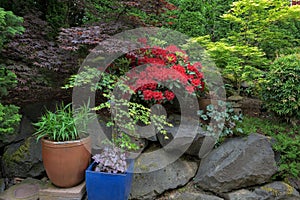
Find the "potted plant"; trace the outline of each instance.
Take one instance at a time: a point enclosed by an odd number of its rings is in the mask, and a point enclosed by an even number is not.
[[[126,159],[126,153],[121,149],[113,145],[109,145],[104,147],[101,153],[93,155],[93,161],[86,171],[86,187],[88,199],[95,200],[105,200],[109,199],[120,200],[127,200],[129,196],[130,192],[133,173],[134,163],[134,159]]]
[[[84,106],[72,112],[72,104],[65,105],[63,104],[56,108],[56,112],[47,111],[36,124],[35,122],[34,125],[37,129],[34,135],[37,137],[37,140],[41,140],[42,146],[42,154],[43,164],[50,181],[55,185],[59,187],[72,187],[82,182],[85,176],[85,170],[89,165],[91,156],[90,152],[91,146],[91,142],[86,129],[88,122],[93,118],[88,107]]]

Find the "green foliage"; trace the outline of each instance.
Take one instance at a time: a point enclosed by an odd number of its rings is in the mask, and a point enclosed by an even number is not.
[[[113,95],[111,90],[111,92],[103,95],[110,101],[102,103],[98,106],[94,108],[95,110],[110,109],[113,103],[114,108],[113,112],[114,116],[113,120],[108,122],[106,126],[113,126],[116,133],[118,136],[121,132],[123,134],[124,132],[130,135],[137,136],[140,134],[136,132],[135,125],[140,124],[145,125],[149,125],[152,123],[158,132],[160,132],[165,135],[168,133],[164,129],[165,126],[173,126],[166,121],[166,116],[160,115],[151,114],[151,110],[145,106],[139,103],[133,102],[129,100],[123,99],[118,99]],[[117,86],[112,88],[119,87],[123,87],[122,91],[127,91],[132,94],[131,89],[127,86],[119,82]],[[126,120],[126,123],[123,121]]]
[[[218,139],[219,141],[224,139],[224,137],[228,137],[229,136],[243,134],[243,130],[240,128],[236,127],[238,122],[242,122],[243,117],[242,114],[238,115],[235,112],[230,103],[222,101],[217,101],[217,105],[212,104],[208,105],[206,109],[207,110],[204,114],[204,111],[199,109],[198,114],[204,121],[209,122],[209,124],[204,124],[202,123],[201,125],[206,131],[214,137],[217,133]],[[221,108],[225,108],[224,110]]]
[[[121,133],[118,135],[114,135],[114,137],[112,143],[115,144],[115,145],[123,150],[129,151],[134,150],[138,150],[140,148],[137,144],[133,142],[129,135],[128,135],[125,133]]]
[[[23,21],[23,19],[22,18],[15,15],[10,11],[6,11],[2,8],[0,6],[0,50],[5,42],[8,40],[8,37],[13,36],[16,34],[20,34],[20,33],[24,32],[25,28],[21,26],[21,24]]]
[[[211,37],[213,41],[219,40],[220,38],[225,37],[227,33],[230,29],[230,24],[223,20],[220,16],[226,12],[230,8],[230,4],[234,1],[230,0],[229,1],[215,0],[199,1],[189,0],[174,0],[170,2],[175,4],[178,8],[178,9],[167,12],[166,21],[168,22],[169,26],[166,25],[167,27],[193,37],[207,35]]]
[[[245,45],[233,45],[223,40],[216,42],[212,42],[208,36],[198,37],[191,40],[191,42],[197,42],[206,48],[207,52],[214,61],[216,65],[221,70],[223,77],[230,83],[230,87],[226,89],[228,93],[236,93],[238,96],[241,92],[241,86],[243,82],[246,82],[249,87],[247,92],[253,95],[254,94],[258,94],[259,86],[258,84],[261,80],[264,72],[262,71],[267,65],[268,61],[265,57],[264,53],[256,47],[253,47]]]
[[[121,4],[116,0],[88,0],[87,7],[84,14],[83,18],[83,22],[86,23],[90,23],[102,21],[100,22],[107,22],[112,21],[117,19],[118,13],[122,13],[121,12],[123,8]]]
[[[15,87],[17,83],[16,76],[14,73],[9,70],[8,70],[4,67],[0,66],[0,97],[2,96],[6,96],[8,94],[8,90],[11,88]]]
[[[15,133],[15,130],[17,126],[21,119],[21,115],[18,114],[19,110],[19,107],[13,105],[9,105],[5,106],[0,103],[0,135],[11,134]]]
[[[0,7],[0,51],[6,41],[7,42],[9,37],[23,32],[25,30],[21,25],[23,19],[14,15],[11,11],[6,11]],[[17,125],[21,119],[21,115],[18,114],[19,110],[19,107],[12,105],[4,105],[0,103],[0,134],[12,134],[15,132]],[[0,98],[9,94],[9,89],[14,87],[17,83],[16,76],[13,72],[0,65]]]
[[[20,108],[14,105],[4,105],[0,103],[0,135],[11,134],[15,133],[17,126],[21,119],[21,115],[19,113],[18,115],[19,109]],[[4,67],[0,67],[0,98],[9,94],[9,89],[14,87],[17,83],[16,76],[14,73],[8,70]]]
[[[262,91],[261,95],[265,105],[269,110],[274,112],[280,116],[284,117],[289,120],[298,119],[300,118],[300,54],[294,54],[277,58],[271,66],[271,69],[262,85]]]
[[[68,2],[52,0],[49,0],[48,3],[46,15],[46,19],[54,30],[55,30],[54,33],[57,34],[59,29],[60,28],[64,27],[65,28],[69,27],[68,14],[69,16],[69,6]]]
[[[55,112],[47,111],[41,118],[38,122],[33,124],[37,129],[34,134],[38,140],[44,137],[51,140],[56,141],[65,141],[76,140],[87,135],[88,133],[88,126],[89,122],[93,119],[93,115],[90,111],[89,106],[83,106],[77,109],[72,112],[72,104],[67,104],[66,106],[63,104],[59,106],[58,105]]]
[[[300,137],[299,132],[297,136],[294,132],[289,132],[285,134],[279,134],[275,136],[276,141],[277,141],[275,145],[273,147],[275,151],[280,152],[279,174],[277,175],[284,178],[288,176],[292,176],[298,178],[300,177]]]
[[[125,78],[121,79],[119,78],[118,73],[112,72],[102,72],[95,68],[86,67],[78,74],[71,76],[68,83],[63,88],[81,87],[90,86],[91,91],[101,91],[102,96],[109,100],[101,103],[94,108],[93,109],[97,111],[108,110],[113,113],[113,120],[107,121],[106,126],[113,127],[114,133],[113,138],[118,138],[115,142],[119,145],[129,150],[134,150],[135,146],[133,143],[128,141],[128,135],[135,136],[140,135],[136,131],[135,125],[140,124],[145,125],[149,125],[152,123],[156,130],[166,135],[166,130],[164,130],[164,126],[173,126],[166,121],[166,116],[162,116],[151,114],[151,110],[142,104],[122,98],[118,98],[113,94],[113,90],[119,90],[131,96],[134,92],[123,82],[126,82]],[[123,59],[120,59],[113,63],[116,64],[119,73],[121,74],[125,73],[126,66],[128,65],[127,61]],[[101,78],[98,82],[96,81],[101,77]]]
[[[242,128],[244,132],[244,134],[248,135],[252,133],[259,133],[264,135],[269,136],[275,139],[275,143],[273,143],[273,149],[280,154],[279,168],[279,172],[275,176],[282,178],[289,177],[291,176],[296,178],[300,178],[300,133],[298,127],[290,127],[290,124],[276,122],[275,120],[269,121],[269,120],[250,117],[245,116],[242,123],[238,123],[237,127]]]
[[[245,0],[240,0],[233,3],[231,9],[221,17],[239,28],[231,31],[228,35],[230,41],[234,44],[256,46],[263,50],[267,55],[268,58],[274,58],[280,49],[290,47],[299,46],[299,24],[300,6],[289,6],[289,1],[277,0],[255,0],[251,1]]]

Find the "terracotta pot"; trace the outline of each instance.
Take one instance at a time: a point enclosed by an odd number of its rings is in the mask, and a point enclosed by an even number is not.
[[[83,181],[85,177],[85,171],[89,165],[91,156],[90,152],[91,146],[91,141],[89,137],[83,139],[74,141],[60,142],[55,142],[44,139],[42,139],[42,155],[44,167],[48,176],[48,177],[53,184],[59,187],[72,187],[77,185]]]

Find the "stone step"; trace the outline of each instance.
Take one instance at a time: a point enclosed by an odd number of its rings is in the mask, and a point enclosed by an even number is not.
[[[47,188],[40,189],[39,194],[39,200],[82,200],[85,195],[86,191],[85,182],[82,183],[74,187],[68,188],[60,188],[56,187],[52,184],[49,184]]]
[[[86,200],[86,196],[85,181],[75,187],[69,188],[59,188],[48,182],[43,181],[35,179],[28,178],[20,183],[13,186],[6,190],[2,193],[0,193],[0,200],[17,200],[15,199],[22,200]]]

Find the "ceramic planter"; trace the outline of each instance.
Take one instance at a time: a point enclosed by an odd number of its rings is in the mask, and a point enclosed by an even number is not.
[[[96,163],[94,162],[90,165],[86,171],[86,188],[87,192],[88,200],[127,200],[129,196],[131,187],[132,178],[133,176],[134,160],[130,160],[128,169],[126,173],[122,174],[115,174],[111,173],[99,172],[94,171],[94,166],[95,168]]]
[[[59,187],[72,187],[79,184],[84,180],[86,168],[89,166],[91,154],[90,155],[91,142],[90,137],[79,140],[62,142],[54,142],[46,139],[42,139],[42,152],[43,164],[46,171],[48,177],[53,184]]]

